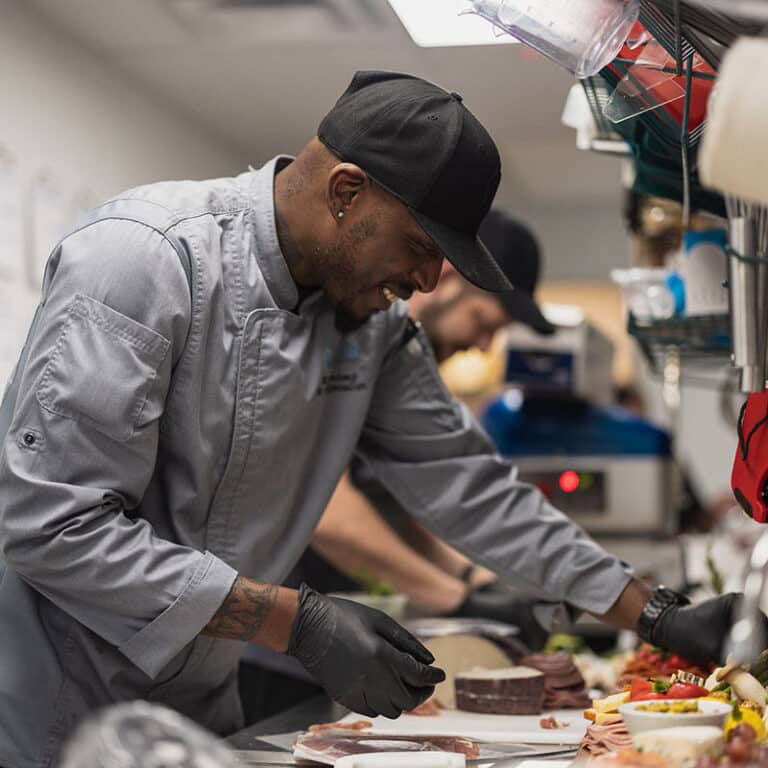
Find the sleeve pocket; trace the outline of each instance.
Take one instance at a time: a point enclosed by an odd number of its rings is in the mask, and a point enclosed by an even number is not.
[[[66,320],[36,390],[37,399],[43,408],[59,415],[87,423],[102,433],[120,442],[130,440],[139,424],[147,395],[170,345],[167,339],[153,330],[87,296],[77,294],[70,305]]]

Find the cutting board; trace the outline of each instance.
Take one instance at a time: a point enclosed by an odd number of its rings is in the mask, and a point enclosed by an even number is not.
[[[417,716],[404,714],[395,720],[379,717],[370,719],[356,714],[347,715],[341,722],[352,722],[367,718],[374,726],[366,734],[460,736],[484,742],[540,744],[578,745],[584,737],[588,723],[583,717],[583,709],[549,711],[542,715],[502,715],[480,714],[450,710],[441,710],[437,716]],[[553,715],[560,723],[569,723],[566,728],[551,730],[541,728],[539,724],[540,718]]]
[[[531,760],[526,760],[520,763],[516,768],[569,768],[573,765],[573,760],[540,760],[535,759]]]

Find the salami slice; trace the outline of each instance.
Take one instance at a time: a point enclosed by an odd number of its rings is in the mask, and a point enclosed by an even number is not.
[[[544,676],[537,670],[522,666],[501,669],[480,669],[455,675],[455,684],[457,708],[461,710],[481,713],[517,715],[522,714],[539,714],[542,710],[544,691]]]

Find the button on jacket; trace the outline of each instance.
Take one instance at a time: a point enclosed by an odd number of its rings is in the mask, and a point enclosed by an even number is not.
[[[584,609],[605,612],[625,587],[630,574],[528,486],[520,483],[464,407],[447,396],[426,341],[420,335],[404,343],[407,319],[401,302],[344,336],[336,329],[333,310],[319,291],[302,302],[277,242],[273,198],[274,173],[291,158],[277,158],[259,170],[228,179],[160,183],[136,189],[94,211],[91,222],[65,237],[50,258],[37,317],[26,344],[27,360],[15,373],[19,391],[0,453],[0,766],[24,768],[54,764],[62,742],[86,712],[114,701],[139,698],[166,703],[221,734],[242,725],[235,674],[242,643],[198,636],[228,593],[238,573],[261,582],[280,583],[306,547],[339,478],[355,451],[405,508],[468,556],[510,578]],[[192,266],[187,276],[179,246]]]

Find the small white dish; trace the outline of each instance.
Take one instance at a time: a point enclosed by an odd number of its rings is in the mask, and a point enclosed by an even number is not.
[[[657,701],[645,701],[629,702],[620,706],[618,710],[631,734],[658,729],[686,726],[713,726],[722,727],[732,710],[731,705],[720,701],[695,699],[669,701],[669,703],[687,703],[694,702],[698,704],[699,711],[682,713],[644,711],[638,707],[661,703]]]
[[[341,758],[335,762],[335,768],[466,768],[465,755],[457,753],[435,752],[423,752],[384,752],[352,755]]]

